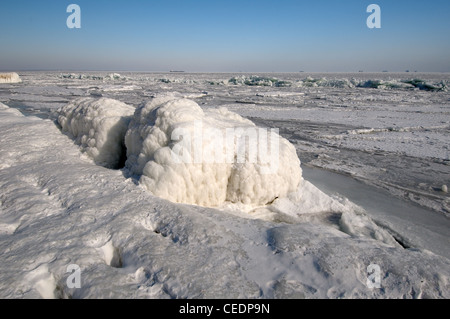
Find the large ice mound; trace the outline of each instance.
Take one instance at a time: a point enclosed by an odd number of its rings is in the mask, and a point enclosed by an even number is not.
[[[300,164],[294,146],[275,132],[257,128],[252,122],[223,108],[202,110],[194,101],[182,98],[170,94],[156,97],[148,103],[137,108],[126,135],[125,140],[127,155],[126,167],[134,174],[142,175],[139,182],[155,195],[176,202],[208,206],[218,206],[226,202],[263,205],[285,196],[297,189],[302,179]]]
[[[20,77],[17,73],[11,72],[13,73],[0,73],[0,83],[21,83],[22,81]]]
[[[135,108],[119,101],[106,98],[94,99],[96,98],[79,98],[58,110],[58,121],[62,128],[62,131],[66,133],[75,140],[90,157],[99,165],[109,168],[120,168],[125,163],[125,158],[124,137]]]

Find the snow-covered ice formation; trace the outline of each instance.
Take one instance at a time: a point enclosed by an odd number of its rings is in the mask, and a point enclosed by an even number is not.
[[[92,98],[80,98],[71,102],[59,110],[58,122],[61,126],[63,132],[65,132],[79,144],[86,153],[99,165],[109,168],[118,168],[123,165],[125,160],[124,137],[135,108],[116,100],[105,98],[98,99]]]
[[[21,83],[22,81],[20,77],[17,73],[13,72],[9,73],[0,73],[0,84],[3,83]]]
[[[223,108],[203,110],[192,100],[180,98],[170,93],[155,98],[137,109],[125,139],[127,151],[127,167],[135,174],[141,175],[140,182],[155,195],[177,202],[210,206],[218,206],[227,201],[237,203],[263,205],[296,190],[301,182],[301,167],[295,149],[290,143],[275,132],[269,132],[259,129],[250,121]]]

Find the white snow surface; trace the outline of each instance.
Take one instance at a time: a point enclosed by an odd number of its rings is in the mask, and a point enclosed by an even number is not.
[[[13,72],[9,73],[0,73],[0,84],[3,83],[21,83],[22,81],[20,77],[17,73]]]
[[[278,135],[274,136],[279,147],[272,146],[271,150],[263,153],[258,142],[270,149],[271,138],[258,136],[256,126],[250,121],[223,108],[203,110],[192,100],[177,98],[171,94],[158,97],[137,109],[125,139],[127,150],[127,167],[135,174],[141,175],[140,182],[153,194],[176,202],[209,206],[218,206],[227,201],[235,203],[262,205],[296,191],[301,181],[301,172],[300,163],[293,145]],[[255,133],[251,141],[246,145],[247,132]],[[233,134],[226,135],[229,129]]]
[[[449,274],[448,259],[425,250],[402,248],[357,207],[347,201],[328,197],[306,181],[302,182],[303,191],[277,200],[272,204],[260,208],[271,212],[273,218],[264,220],[257,218],[258,210],[248,213],[231,208],[217,209],[173,203],[152,195],[117,170],[106,169],[87,159],[73,143],[69,142],[52,121],[23,116],[19,111],[0,104],[0,144],[2,148],[0,155],[0,252],[2,259],[0,266],[0,297],[5,298],[449,298]],[[369,288],[367,268],[370,264],[378,264],[381,270],[381,289]],[[81,270],[82,288],[68,288],[68,265],[77,264]]]
[[[90,157],[98,164],[110,168],[118,168],[121,160],[125,154],[124,145],[124,137],[135,108],[116,100],[104,98],[99,99],[91,98],[80,98],[71,102],[59,110],[58,123],[62,126],[62,131],[66,133],[75,140]]]
[[[449,299],[449,226],[450,198],[442,185],[449,185],[449,75],[425,73],[281,74],[210,74],[127,73],[120,77],[99,72],[66,77],[57,72],[20,72],[24,84],[0,86],[0,141],[0,298],[444,298]],[[214,208],[174,203],[153,195],[127,169],[113,170],[97,165],[88,153],[68,139],[55,124],[57,110],[77,98],[102,97],[118,100],[136,108],[161,93],[178,91],[176,99],[193,99],[206,114],[223,106],[262,127],[275,127],[295,146],[303,167],[303,179],[295,192],[261,205],[227,202]],[[67,286],[68,266],[72,264],[80,265],[82,287],[76,290]],[[368,288],[368,267],[371,263],[380,266],[381,288]],[[243,76],[245,81],[234,84],[228,80]],[[338,178],[328,170],[345,173]],[[354,200],[365,209],[350,202],[342,194]],[[310,166],[322,168],[311,171]]]

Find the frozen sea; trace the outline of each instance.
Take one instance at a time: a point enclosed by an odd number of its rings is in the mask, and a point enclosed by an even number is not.
[[[21,83],[0,84],[0,152],[0,297],[13,298],[449,298],[450,254],[450,198],[444,185],[450,186],[450,112],[449,73],[269,73],[265,74],[223,73],[20,72]],[[153,196],[123,169],[113,170],[96,165],[62,132],[55,122],[60,108],[79,97],[110,98],[137,107],[159,94],[174,92],[194,101],[204,110],[225,107],[262,127],[275,128],[294,145],[312,194],[322,194],[310,198],[300,214],[298,204],[281,199],[270,205],[249,210],[233,205],[215,208],[175,203]],[[80,265],[82,288],[69,288],[66,283],[70,263]],[[369,288],[367,267],[372,264],[380,265],[381,288]]]

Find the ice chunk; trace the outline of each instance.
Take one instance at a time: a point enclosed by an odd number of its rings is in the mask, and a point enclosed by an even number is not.
[[[120,74],[116,73],[112,73],[108,74],[105,78],[107,79],[114,80],[118,80],[122,78],[122,76]]]
[[[22,81],[20,77],[17,73],[11,72],[13,73],[0,73],[0,84],[3,83],[21,83]]]
[[[126,165],[132,173],[142,175],[139,182],[155,195],[176,202],[209,206],[217,206],[227,202],[262,205],[296,190],[302,179],[300,163],[293,145],[272,130],[258,128],[250,121],[223,108],[203,110],[193,101],[168,94],[159,96],[137,109],[125,138],[127,150],[127,160]]]
[[[125,160],[124,137],[135,108],[119,101],[106,98],[97,99],[93,98],[81,98],[73,101],[59,110],[58,121],[62,128],[62,131],[68,133],[97,164],[109,168],[118,168],[122,166]]]

